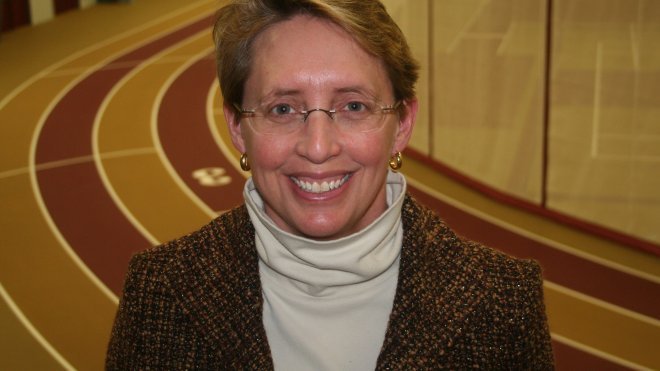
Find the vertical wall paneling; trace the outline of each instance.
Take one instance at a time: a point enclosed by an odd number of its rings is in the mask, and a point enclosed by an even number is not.
[[[660,2],[645,0],[554,0],[553,52],[549,141],[549,158],[547,192],[547,208],[655,243],[660,243],[660,192],[660,117]]]
[[[79,7],[82,8],[86,8],[95,4],[96,2],[96,0],[79,0]]]
[[[52,19],[55,13],[53,1],[51,0],[29,0],[31,19],[32,24],[39,24]]]
[[[76,9],[79,7],[79,0],[54,0],[54,4],[55,14],[58,14],[69,10]]]
[[[410,146],[423,154],[430,155],[430,138],[429,133],[431,125],[430,114],[432,107],[430,99],[430,72],[432,68],[429,62],[429,26],[429,0],[410,1],[404,0],[384,0],[383,2],[394,19],[401,28],[409,43],[413,54],[421,66],[419,78],[416,88],[420,109],[417,116],[416,126],[412,135]]]
[[[447,165],[463,174],[497,190],[536,204],[541,201],[541,184],[543,136],[543,124],[546,6],[545,0],[444,0],[433,2],[433,72],[434,148],[433,159]]]
[[[30,24],[30,14],[28,0],[0,0],[0,25],[1,31],[6,31],[20,26]]]

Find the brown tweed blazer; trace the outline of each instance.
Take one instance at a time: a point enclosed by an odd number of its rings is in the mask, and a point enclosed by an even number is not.
[[[534,262],[515,259],[456,236],[436,215],[407,196],[402,211],[404,235],[398,286],[385,338],[377,365],[378,370],[411,370],[479,368],[483,369],[544,370],[553,368],[553,359],[543,300],[540,267]],[[159,247],[138,254],[132,259],[110,341],[106,362],[107,370],[134,370],[227,369],[266,370],[273,368],[270,351],[262,321],[262,299],[254,230],[244,205],[219,217],[199,231]]]

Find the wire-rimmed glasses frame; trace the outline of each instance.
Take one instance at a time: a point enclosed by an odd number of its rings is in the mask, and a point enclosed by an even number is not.
[[[381,128],[386,114],[396,113],[402,103],[398,101],[391,105],[382,105],[376,102],[347,102],[343,107],[326,109],[322,108],[304,109],[299,109],[287,104],[264,105],[254,109],[245,109],[236,104],[233,105],[241,117],[250,119],[249,122],[253,129],[259,133],[275,135],[292,133],[303,127],[311,113],[318,111],[325,113],[336,125],[341,131],[349,133],[368,132]],[[359,110],[348,109],[349,105],[355,109],[355,105],[359,105]],[[281,108],[287,109],[287,112],[276,111]]]

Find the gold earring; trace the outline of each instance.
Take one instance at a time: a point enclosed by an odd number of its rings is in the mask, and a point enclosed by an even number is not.
[[[396,152],[390,159],[389,164],[390,168],[395,171],[401,168],[402,166],[402,159],[401,154],[400,152]]]
[[[240,158],[240,166],[242,170],[246,171],[250,171],[251,169],[251,168],[248,161],[248,157],[246,153],[243,153]]]

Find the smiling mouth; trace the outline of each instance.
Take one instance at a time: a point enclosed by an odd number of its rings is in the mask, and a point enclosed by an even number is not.
[[[322,193],[331,191],[339,188],[344,185],[349,178],[350,178],[350,174],[346,174],[341,178],[333,181],[313,182],[306,181],[298,179],[294,177],[290,177],[293,182],[302,190],[309,193]]]

